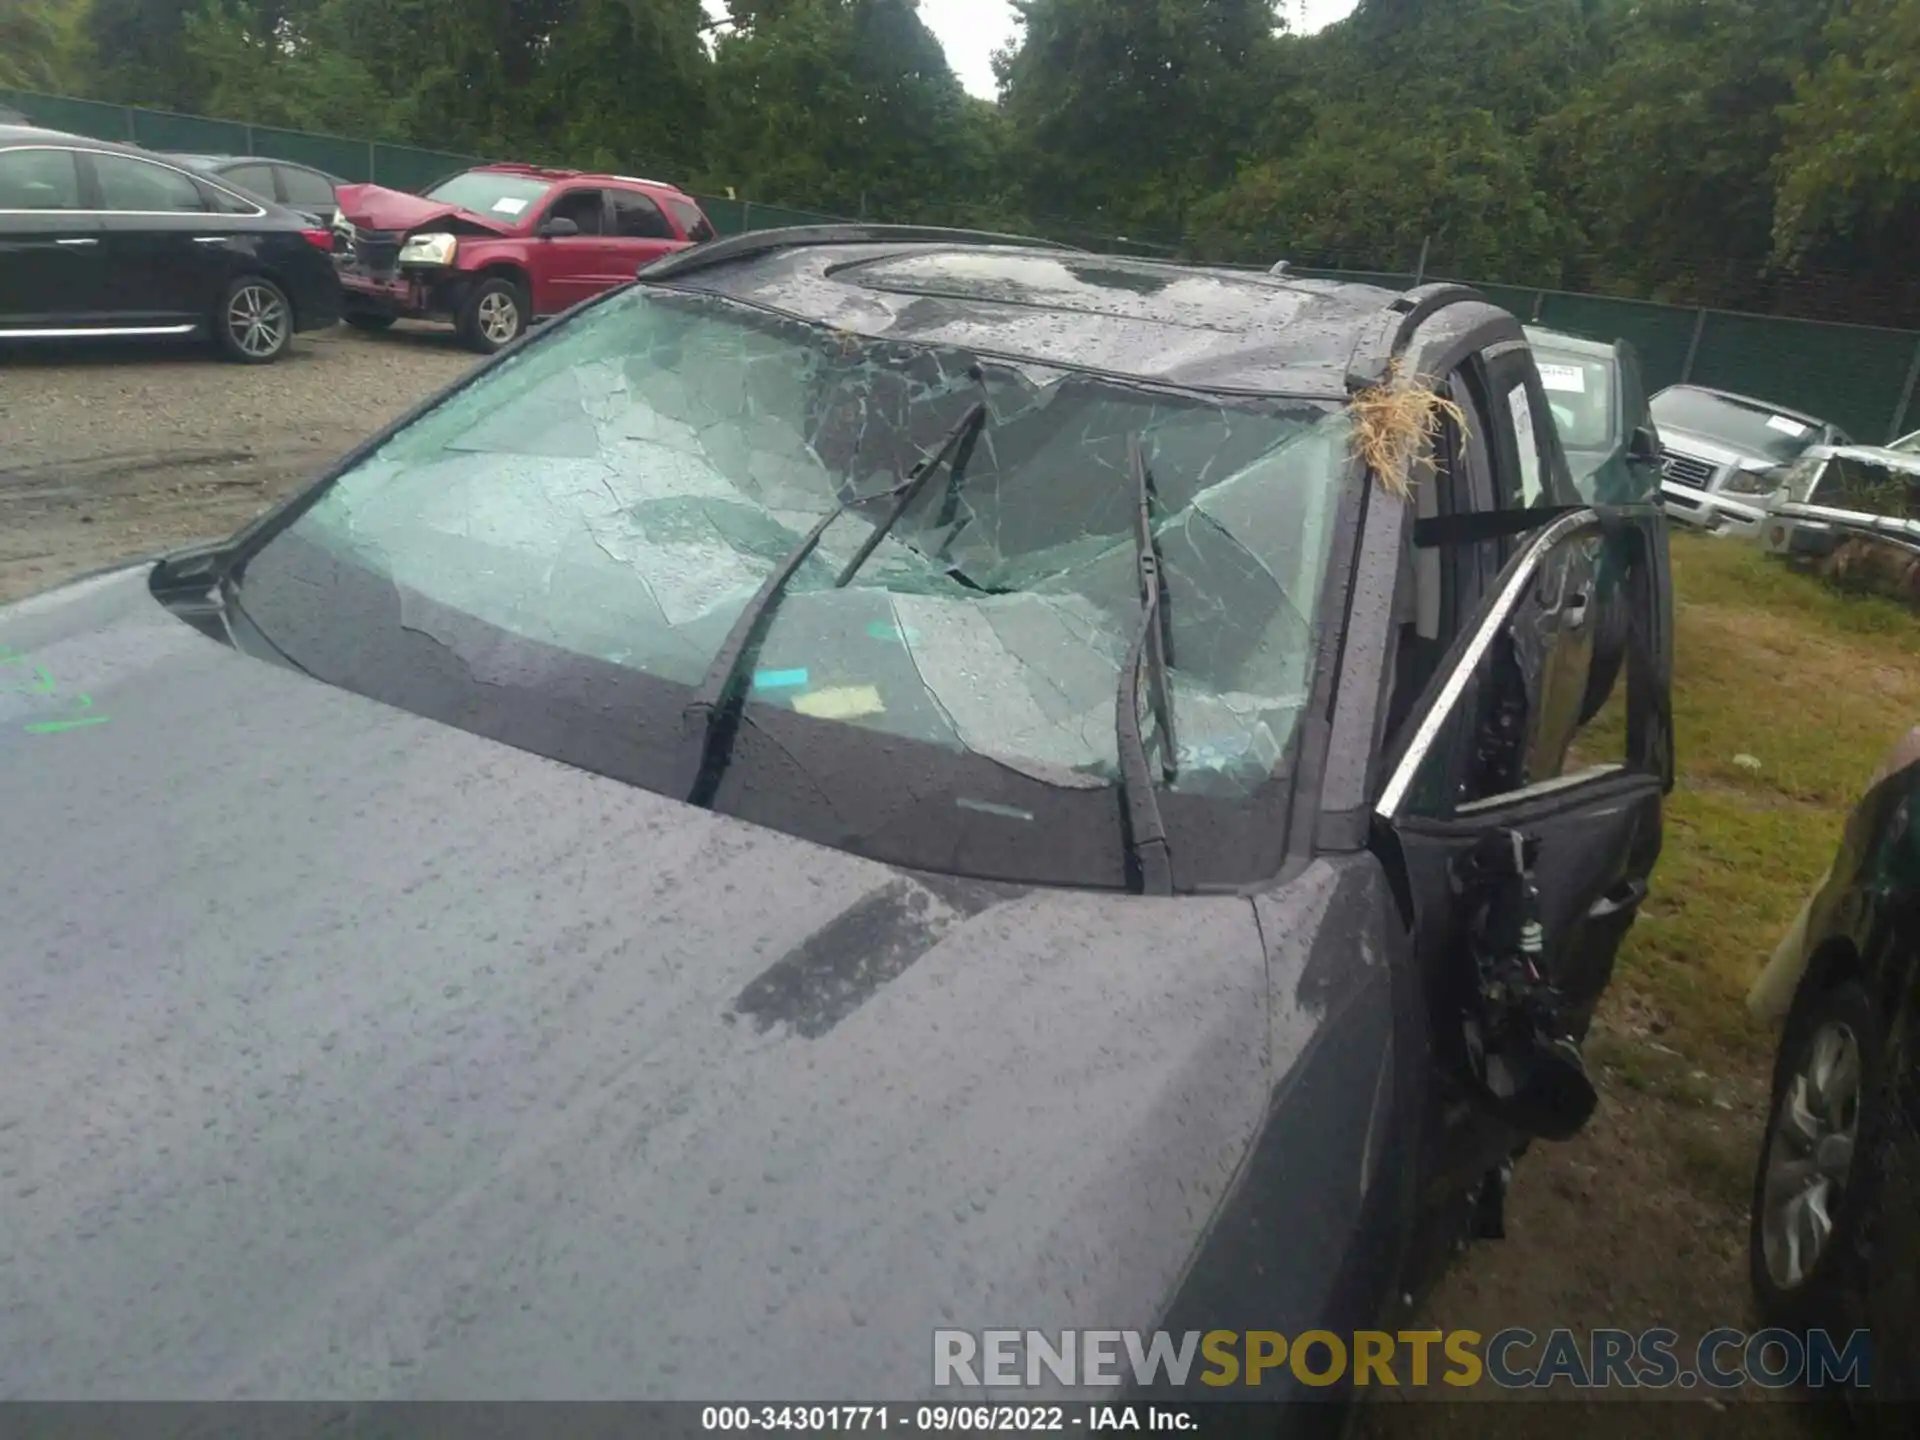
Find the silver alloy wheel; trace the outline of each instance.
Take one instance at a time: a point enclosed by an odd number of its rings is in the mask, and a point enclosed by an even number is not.
[[[512,295],[503,291],[493,291],[481,297],[478,306],[477,317],[481,334],[492,344],[498,346],[506,344],[515,338],[519,330],[519,315],[517,303]]]
[[[228,307],[226,323],[236,346],[249,357],[262,358],[274,355],[285,343],[289,318],[285,303],[274,291],[262,285],[248,284],[236,290]]]
[[[1832,1019],[1817,1029],[1786,1087],[1773,1122],[1762,1203],[1762,1243],[1770,1279],[1783,1291],[1802,1285],[1817,1264],[1832,1234],[1834,1209],[1844,1191],[1850,1173],[1861,1107],[1862,1068],[1859,1041],[1849,1025]]]

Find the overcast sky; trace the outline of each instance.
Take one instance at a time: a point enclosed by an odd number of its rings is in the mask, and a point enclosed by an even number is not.
[[[1012,40],[1016,28],[1012,7],[1003,0],[920,0],[920,12],[927,26],[942,42],[953,70],[970,93],[986,98],[996,98],[996,87],[991,68],[991,55]],[[1280,7],[1295,33],[1310,33],[1346,16],[1355,8],[1356,0],[1283,0]],[[724,13],[720,0],[706,0],[711,13]]]

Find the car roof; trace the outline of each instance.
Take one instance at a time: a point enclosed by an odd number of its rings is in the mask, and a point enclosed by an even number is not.
[[[1822,418],[1754,396],[1688,383],[1681,383],[1665,387],[1654,395],[1654,400],[1674,391],[1690,391],[1713,396],[1747,408],[1761,409],[1773,414],[1803,422],[1811,426],[1824,427],[1833,423]]]
[[[128,147],[92,141],[87,137],[31,125],[0,123],[0,145],[19,144],[53,141],[65,143],[85,139],[89,145],[97,144],[104,149],[127,149]]]
[[[795,241],[664,274],[656,283],[714,293],[865,336],[960,347],[985,355],[1195,389],[1344,401],[1350,363],[1400,293],[1358,283],[1311,280],[1045,247],[1043,242],[915,241],[811,244]]]
[[[600,172],[588,172],[512,162],[492,162],[474,166],[460,173],[491,173],[519,175],[552,183],[571,182],[612,182],[642,187],[685,201],[691,201],[692,197],[678,187],[659,181]]]
[[[1529,344],[1551,348],[1562,352],[1604,358],[1617,358],[1618,342],[1601,341],[1535,325],[1524,325],[1523,330]]]
[[[120,154],[150,160],[159,160],[178,166],[202,158],[149,149],[145,147],[100,139],[75,133],[52,130],[44,128],[0,125],[0,146],[47,143],[78,146],[103,153]]]

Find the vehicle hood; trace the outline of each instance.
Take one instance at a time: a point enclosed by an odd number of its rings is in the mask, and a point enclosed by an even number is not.
[[[1312,1016],[1274,1021],[1267,997],[1282,977],[1245,897],[1133,898],[921,877],[688,806],[331,688],[210,641],[152,600],[142,566],[0,608],[0,1178],[6,1189],[0,1399],[832,1399],[926,1394],[934,1326],[1152,1326],[1261,1125],[1274,1087],[1319,1038]],[[1290,888],[1260,900],[1270,932],[1310,940],[1322,915]]]
[[[1725,440],[1657,423],[1662,449],[1707,461],[1720,468],[1746,461],[1772,461],[1763,452],[1729,444]]]
[[[347,219],[359,228],[403,232],[414,231],[450,216],[457,216],[463,221],[502,235],[511,233],[510,228],[491,218],[451,205],[371,184],[355,184],[338,187],[335,204]]]

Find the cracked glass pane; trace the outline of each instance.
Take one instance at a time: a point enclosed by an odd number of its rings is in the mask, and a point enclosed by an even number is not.
[[[1335,500],[1349,448],[1345,414],[1322,404],[1167,393],[1089,374],[847,334],[710,297],[636,291],[607,302],[465,388],[341,477],[292,528],[394,584],[402,624],[455,649],[478,681],[501,684],[505,650],[435,617],[455,611],[496,630],[696,686],[743,608],[815,523],[841,505],[895,486],[980,401],[987,418],[956,464],[939,467],[844,589],[834,581],[893,508],[891,499],[843,513],[793,578],[755,656],[750,705],[766,705],[988,756],[1017,772],[1069,788],[1109,786],[1118,772],[1114,714],[1121,664],[1140,617],[1128,443],[1140,436],[1157,497],[1153,521],[1168,599],[1179,790],[1234,796],[1272,775],[1304,703]]]

